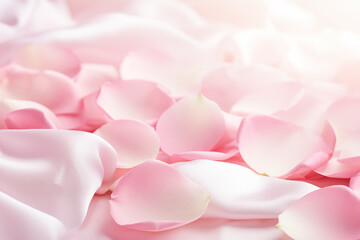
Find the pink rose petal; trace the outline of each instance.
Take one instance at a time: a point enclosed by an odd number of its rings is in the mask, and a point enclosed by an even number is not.
[[[131,119],[144,121],[149,120],[157,119],[173,102],[172,98],[158,85],[152,82],[133,80],[125,81],[114,83],[105,83],[101,89],[97,101],[98,105],[111,117],[115,120],[122,119]]]
[[[342,97],[345,93],[345,89],[340,85],[335,84],[330,82],[313,82],[309,83],[303,83],[303,92],[298,100],[294,105],[287,109],[283,109],[283,110],[273,114],[276,117],[288,122],[291,122],[299,126],[302,126],[307,129],[315,130],[321,128],[321,127],[327,119],[326,116],[326,111],[335,100]]]
[[[143,51],[135,51],[130,53],[125,57],[120,69],[121,77],[126,80],[137,79],[141,79],[158,83],[164,86],[168,89],[176,96],[183,96],[189,94],[194,94],[198,92],[200,84],[200,75],[203,69],[202,65],[204,61],[201,56],[197,56],[197,52],[189,52],[189,54],[184,54],[179,56],[173,56],[165,52],[152,50]],[[190,49],[184,48],[183,51],[186,52]],[[188,58],[190,53],[192,57]]]
[[[360,194],[360,173],[359,173],[355,175],[350,179],[349,187],[355,191],[359,192]]]
[[[7,124],[12,121],[8,119],[10,114],[10,118],[14,119],[13,117],[15,116],[15,120],[17,127],[15,128],[27,128],[31,126],[35,127],[36,126],[43,126],[46,128],[61,128],[62,125],[56,115],[44,106],[35,102],[22,100],[7,99],[3,99],[0,103],[0,128],[11,128]],[[27,122],[27,118],[28,114],[35,111],[36,111],[33,121],[30,125]],[[15,115],[11,113],[16,112]],[[36,119],[40,120],[39,123]]]
[[[102,84],[106,82],[113,82],[118,80],[118,75],[117,71],[114,67],[110,65],[100,64],[82,64],[81,69],[76,79],[76,84],[79,88],[82,95],[84,96],[92,93],[100,89]]]
[[[210,198],[209,194],[198,185],[191,181],[169,165],[159,161],[149,161],[137,166],[122,177],[111,196],[110,205],[111,214],[116,222],[120,225],[126,226],[130,228],[147,231],[159,231],[179,227],[197,219],[201,216],[206,208]]]
[[[273,84],[293,81],[293,79],[285,73],[280,71],[277,69],[267,66],[259,65],[255,65],[247,67],[240,67],[236,64],[226,64],[215,69],[207,73],[204,77],[202,83],[201,92],[208,98],[218,103],[221,108],[225,111],[229,111],[234,104],[246,93],[255,89]]]
[[[303,88],[301,83],[295,82],[284,83],[276,84],[255,89],[246,94],[242,97],[235,103],[231,109],[232,113],[244,115],[253,114],[268,114],[270,115],[277,112],[286,110],[290,108],[298,102],[303,93]]]
[[[328,144],[324,138],[320,135],[287,122],[282,121],[271,117],[258,115],[243,119],[239,130],[238,139],[238,144],[240,153],[246,163],[257,172],[266,174],[272,176],[285,176],[293,172],[303,164],[315,168],[327,162],[333,150],[333,144]]]
[[[338,145],[334,155],[327,164],[313,170],[321,174],[329,177],[340,178],[350,178],[359,172],[360,172],[360,131],[346,138],[342,143]]]
[[[129,120],[115,120],[104,125],[94,132],[95,134],[103,138],[113,146],[117,153],[118,160],[117,167],[122,168],[131,168],[146,161],[155,160],[160,147],[160,141],[154,129],[148,125],[139,121]]]
[[[4,93],[3,97],[21,100],[27,100],[39,103],[47,107],[55,113],[68,113],[76,110],[77,109],[79,97],[77,88],[74,82],[66,76],[56,72],[51,71],[37,72],[30,71],[22,68],[10,66],[9,70],[4,77],[5,80],[0,85],[0,92],[3,91]]]
[[[22,110],[17,110],[12,112],[8,114],[5,120],[5,123],[9,129],[51,129],[56,128],[56,127],[46,115],[45,113],[39,110],[35,109],[20,109]]]
[[[225,160],[230,158],[234,156],[237,152],[237,150],[233,150],[225,153],[223,152],[209,151],[194,151],[184,152],[177,154],[171,155],[170,160],[172,163],[180,161],[189,161],[199,159],[219,160]]]
[[[157,123],[156,130],[159,136],[162,150],[169,155],[183,152],[194,151],[207,151],[214,147],[224,133],[225,127],[224,116],[217,104],[200,95],[186,97],[177,102],[162,114]]]
[[[330,122],[334,127],[337,136],[338,142],[342,142],[348,136],[356,132],[360,131],[360,97],[345,97],[340,99],[333,103],[327,111],[327,117]]]
[[[279,227],[283,230],[290,236],[295,239],[303,240],[312,239],[325,239],[330,240],[349,239],[359,239],[360,235],[360,197],[350,189],[344,186],[332,186],[312,192],[290,205],[279,217]]]

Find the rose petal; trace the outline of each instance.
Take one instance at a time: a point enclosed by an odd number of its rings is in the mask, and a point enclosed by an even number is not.
[[[355,191],[360,192],[360,173],[359,173],[355,175],[350,179],[349,187]]]
[[[294,125],[271,117],[258,115],[243,119],[238,134],[238,144],[240,153],[246,163],[257,172],[266,174],[272,176],[285,176],[291,173],[302,164],[309,165],[314,168],[327,162],[333,150],[332,146],[327,143],[321,136],[313,132]]]
[[[109,65],[101,64],[92,64],[86,63],[88,64],[83,64],[81,65],[81,69],[78,75],[76,80],[76,84],[79,88],[83,96],[87,95],[96,91],[100,89],[102,84],[106,82],[113,82],[117,80],[118,80],[118,74],[116,70],[113,66]]]
[[[224,133],[225,125],[224,117],[220,109],[217,104],[200,95],[196,96],[191,96],[183,98],[164,112],[159,119],[156,126],[156,130],[159,136],[162,150],[169,155],[190,151],[207,151],[214,147]]]
[[[111,117],[115,120],[122,119],[131,119],[143,121],[157,119],[173,102],[172,98],[160,87],[156,84],[151,82],[132,80],[130,81],[124,81],[116,83],[105,83],[101,89],[97,101],[98,105]]]
[[[209,194],[199,186],[165,163],[156,160],[147,162],[137,166],[122,177],[115,189],[111,197],[110,204],[111,213],[114,219],[119,225],[123,225],[130,228],[147,231],[159,231],[173,228],[184,225],[199,218],[203,213],[206,208],[210,198]]]
[[[279,227],[283,230],[290,236],[295,239],[326,239],[330,240],[349,239],[358,239],[360,235],[360,199],[358,195],[350,189],[344,186],[333,186],[321,189],[320,189],[307,195],[290,205],[279,217]]]
[[[274,116],[288,122],[291,122],[299,126],[302,126],[307,129],[315,130],[322,126],[326,120],[326,112],[332,102],[341,97],[345,95],[345,89],[340,85],[329,82],[312,82],[310,83],[303,83],[303,93],[296,103],[288,109],[285,109],[274,114]]]
[[[169,89],[174,96],[180,97],[189,94],[194,94],[198,92],[200,84],[200,75],[202,72],[204,61],[201,56],[197,56],[196,52],[190,52],[186,55],[180,56],[171,56],[165,52],[152,50],[142,51],[137,50],[127,55],[121,65],[120,73],[122,78],[126,80],[133,79],[141,79],[158,83]],[[186,52],[190,49],[184,48],[183,51]],[[191,54],[191,58],[187,57]]]
[[[313,170],[316,172],[329,177],[338,178],[350,178],[356,174],[360,171],[360,131],[343,140],[342,144],[338,146],[333,157],[324,165],[317,168]]]
[[[141,163],[151,160],[155,160],[159,150],[160,146],[160,142],[158,137],[154,129],[148,125],[141,122],[136,121],[132,120],[115,120],[117,121],[112,121],[104,125],[97,130],[95,134],[103,138],[113,146],[117,153],[118,160],[117,167],[124,168],[131,168]]]
[[[337,136],[338,144],[342,142],[348,136],[356,132],[360,131],[360,97],[345,97],[340,99],[333,103],[327,111],[327,116],[330,123],[334,126],[335,132]]]
[[[282,83],[258,88],[246,94],[237,101],[231,108],[231,112],[238,114],[272,114],[281,111],[286,110],[290,108],[299,101],[300,97],[302,96],[303,92],[302,84],[297,82],[291,82],[287,83]]]
[[[27,128],[26,125],[31,128],[27,123],[27,116],[30,109],[37,112],[36,115],[40,118],[41,122],[46,125],[39,124],[31,125],[34,126],[49,126],[47,128],[58,128],[62,127],[62,125],[57,117],[54,113],[44,106],[35,102],[29,101],[9,99],[5,99],[0,102],[0,128],[7,128],[9,127],[6,122],[9,115],[13,112],[17,112],[16,114],[17,116],[16,125],[21,128]],[[18,118],[19,114],[25,116],[25,118]],[[40,116],[43,115],[43,117]]]
[[[78,105],[79,98],[77,89],[74,82],[64,75],[52,71],[34,72],[20,68],[10,66],[10,69],[3,79],[5,79],[0,86],[0,91],[5,92],[2,97],[20,100],[27,100],[39,103],[47,107],[55,113],[68,113],[76,110]]]
[[[221,108],[225,111],[229,111],[234,104],[246,93],[260,87],[266,86],[278,83],[293,81],[291,77],[277,69],[267,66],[259,65],[255,65],[247,67],[240,67],[236,64],[226,64],[211,71],[205,75],[202,81],[201,92],[208,98],[218,103]]]
[[[234,151],[230,151],[226,153],[213,151],[194,151],[184,152],[177,154],[172,155],[170,159],[171,162],[174,163],[180,161],[189,161],[199,159],[219,160],[225,160],[230,158],[234,156],[237,152],[235,149]]]
[[[5,118],[5,123],[9,129],[52,129],[56,128],[54,124],[51,121],[46,115],[45,113],[39,110],[35,109],[20,109],[22,110],[17,110],[12,112],[8,114],[6,120]]]

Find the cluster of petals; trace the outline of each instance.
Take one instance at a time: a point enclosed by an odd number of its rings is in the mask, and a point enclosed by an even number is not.
[[[360,240],[360,50],[360,4],[357,0],[335,1],[245,0],[91,0],[0,0],[0,238],[8,240],[80,240],[181,240],[185,239],[228,240],[238,239],[267,240]]]

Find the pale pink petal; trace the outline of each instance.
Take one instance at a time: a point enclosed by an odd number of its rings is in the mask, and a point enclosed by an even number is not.
[[[74,76],[79,72],[80,68],[80,63],[76,56],[69,50],[59,46],[48,44],[32,44],[19,48],[14,55],[13,60],[16,63],[24,67],[41,71],[48,70],[52,70],[70,76]]]
[[[243,219],[259,219],[276,218],[289,204],[310,192],[319,189],[311,184],[300,182],[272,178],[259,175],[245,167],[230,163],[207,160],[195,160],[195,161],[171,164],[179,171],[206,189],[211,196],[211,200],[207,209],[203,217],[208,218]]]
[[[116,168],[115,172],[112,178],[108,179],[104,181],[103,182],[101,186],[97,191],[96,194],[101,194],[99,195],[105,194],[109,191],[113,191],[117,185],[119,179],[129,171],[132,169],[130,168]]]
[[[156,130],[159,136],[162,150],[169,155],[183,152],[194,151],[206,151],[211,150],[220,139],[224,132],[225,128],[225,123],[223,114],[217,104],[200,95],[196,96],[189,96],[182,99],[176,103],[164,112],[159,119],[156,126]]]
[[[356,157],[344,159],[333,158],[324,165],[313,170],[322,175],[334,178],[350,178],[360,171],[360,157],[358,156]]]
[[[139,50],[131,52],[126,56],[121,64],[120,72],[122,79],[128,80],[135,79],[140,79],[158,83],[169,89],[174,96],[180,97],[189,94],[194,94],[198,92],[200,87],[200,77],[205,65],[205,61],[197,51],[189,52],[186,56],[185,53],[190,49],[182,49],[184,56],[173,56],[166,52],[157,50]]]
[[[237,153],[238,153],[237,149],[230,149],[233,151],[226,152],[206,151],[194,151],[184,152],[172,155],[170,158],[170,162],[173,163],[181,161],[189,161],[199,159],[219,160],[224,160],[228,159],[232,157]]]
[[[5,123],[9,129],[51,129],[56,128],[55,124],[51,122],[51,120],[47,117],[45,113],[39,110],[35,109],[20,109],[22,110],[17,110],[12,112],[8,114],[5,120]]]
[[[147,231],[159,231],[174,228],[184,225],[197,219],[202,215],[206,208],[210,198],[209,194],[198,185],[184,176],[172,167],[162,162],[154,160],[138,165],[122,177],[111,196],[110,205],[111,214],[116,222],[120,225],[126,226],[130,228]]]
[[[215,144],[214,148],[211,150],[224,153],[231,153],[235,150],[238,152],[237,136],[239,127],[243,118],[241,117],[223,112],[224,114],[225,126],[225,130],[223,135],[216,145]]]
[[[131,119],[144,121],[149,120],[157,119],[167,108],[173,104],[172,98],[158,85],[154,83],[145,81],[129,80],[131,81],[123,81],[115,83],[105,83],[101,89],[97,99],[97,103],[109,116],[115,120],[122,119]]]
[[[350,178],[359,172],[360,172],[360,131],[359,131],[343,140],[341,144],[337,145],[337,148],[332,158],[328,163],[314,170],[323,175],[336,178]]]
[[[301,97],[303,93],[303,88],[301,83],[297,82],[291,82],[287,83],[283,83],[267,86],[253,90],[241,97],[231,108],[231,112],[239,115],[258,114],[265,114],[270,115],[279,111],[283,111],[289,109],[298,102]]]
[[[359,192],[360,194],[360,170],[359,173],[353,176],[350,180],[349,187],[355,191]]]
[[[330,105],[336,100],[340,98],[346,94],[344,87],[340,85],[328,82],[313,82],[309,83],[304,83],[303,86],[304,91],[300,98],[293,106],[288,109],[284,109],[281,111],[272,114],[276,117],[281,119],[285,121],[291,122],[299,126],[303,126],[304,128],[314,130],[321,129],[321,127],[327,119],[326,116],[326,112]]]
[[[41,115],[43,115],[45,123],[51,124],[47,126],[53,126],[48,128],[61,128],[62,125],[57,117],[54,113],[44,106],[35,102],[29,101],[9,99],[5,99],[0,102],[0,129],[8,128],[6,121],[10,120],[6,120],[11,113],[26,109],[25,112],[21,111],[17,113],[21,115],[25,113],[26,116],[30,108],[38,113],[34,113],[42,119]],[[20,125],[26,126],[27,118],[22,118],[24,121]],[[21,122],[16,121],[19,123]]]
[[[77,228],[82,224],[92,197],[103,181],[111,178],[115,169],[116,157],[115,152],[110,145],[100,138],[92,134],[76,131],[53,130],[45,129],[41,130],[0,130],[0,191],[10,196],[25,205],[62,222],[66,228],[71,229]]]
[[[165,154],[159,155],[157,159],[162,160],[169,163],[173,163],[177,162],[188,161],[199,159],[220,160],[226,160],[231,158],[238,154],[238,150],[236,138],[239,126],[241,122],[242,118],[240,117],[223,112],[224,116],[225,124],[225,130],[223,135],[216,145],[212,149],[211,151],[190,151],[177,153],[170,156]]]
[[[238,139],[238,144],[240,153],[246,163],[252,168],[259,173],[266,174],[272,176],[286,176],[287,174],[294,173],[294,170],[300,170],[302,165],[308,166],[313,169],[327,162],[332,154],[334,143],[329,145],[322,136],[311,131],[281,120],[266,116],[257,115],[243,119],[239,130]]]
[[[3,97],[21,100],[27,100],[39,103],[47,107],[55,113],[66,113],[74,111],[77,109],[79,97],[77,89],[74,82],[69,78],[59,73],[51,71],[35,72],[16,67],[11,67],[4,79],[0,87],[4,93]]]
[[[360,131],[358,131],[351,135],[346,138],[341,146],[339,146],[339,155],[336,157],[338,157],[340,162],[342,161],[346,161],[345,159],[349,158],[360,157]],[[345,160],[340,160],[343,159]]]
[[[160,147],[160,141],[154,129],[148,125],[139,121],[129,120],[114,120],[102,126],[97,130],[96,129],[95,134],[103,138],[113,146],[117,153],[118,160],[117,167],[122,168],[131,168],[141,163],[151,160],[155,160]]]
[[[360,197],[353,191],[347,187],[343,186],[332,186],[312,192],[290,205],[279,217],[279,227],[287,233],[292,238],[301,240],[314,239],[325,239],[330,240],[349,239],[358,239],[360,235]]]
[[[345,97],[340,99],[333,103],[327,111],[327,117],[330,122],[334,127],[336,135],[337,135],[338,143],[341,143],[348,136],[356,132],[360,131],[360,97]]]
[[[340,185],[349,186],[349,179],[327,177],[313,171],[308,174],[307,174],[305,179],[302,179],[302,181],[312,184],[318,187],[322,188],[335,185]]]
[[[113,82],[117,80],[118,80],[118,75],[117,71],[114,67],[110,65],[100,64],[82,64],[81,69],[76,79],[76,84],[79,88],[83,96],[87,95],[96,91],[100,89],[102,84],[106,82]]]
[[[246,67],[239,67],[238,64],[226,64],[215,69],[209,72],[203,77],[201,91],[206,97],[218,103],[221,108],[225,111],[229,111],[234,104],[246,93],[257,88],[273,84],[292,81],[291,77],[284,73],[276,69],[267,66],[257,65]]]
[[[104,124],[112,120],[109,116],[97,103],[98,96],[100,91],[98,91],[84,97],[80,102],[80,105],[78,115],[76,119],[73,119],[76,121],[70,121],[72,128],[69,129],[79,129],[92,132],[94,131]]]

